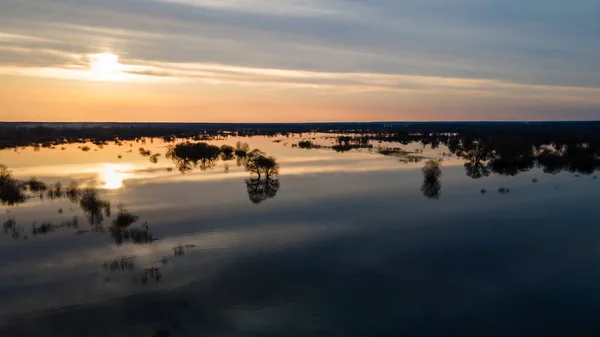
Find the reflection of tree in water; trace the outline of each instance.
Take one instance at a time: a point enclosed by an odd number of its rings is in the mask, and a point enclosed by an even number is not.
[[[237,141],[234,153],[236,157],[236,163],[238,167],[245,166],[246,162],[247,154],[248,153],[250,148],[248,143],[242,143],[241,141]]]
[[[133,273],[133,282],[137,284],[147,285],[150,281],[154,281],[156,283],[160,282],[162,278],[163,269],[172,260],[183,257],[189,251],[196,248],[196,245],[187,244],[189,245],[180,245],[172,248],[174,254],[163,256],[160,260],[156,261],[146,268],[136,269],[135,257],[125,256],[104,263],[103,267],[106,273],[122,272]],[[106,280],[111,280],[108,276]]]
[[[438,199],[441,195],[441,185],[440,178],[442,174],[440,166],[441,165],[439,160],[429,160],[421,170],[423,174],[424,179],[423,184],[421,188],[423,195],[429,199]]]
[[[247,191],[249,198],[253,203],[258,204],[270,198],[274,198],[279,190],[280,184],[278,179],[266,178],[251,178],[245,180]]]
[[[23,226],[17,224],[17,222],[13,219],[7,219],[3,224],[3,233],[6,235],[11,235],[12,238],[16,239],[20,239],[25,236],[24,235],[25,232]]]
[[[469,161],[464,164],[467,176],[468,176],[474,179],[478,179],[483,177],[487,177],[489,176],[491,172],[489,168],[485,165],[482,163],[478,161]]]
[[[117,245],[120,245],[126,242],[130,242],[136,244],[144,244],[151,243],[156,240],[153,236],[151,232],[146,228],[120,229],[111,227],[110,230],[111,237],[112,237]]]
[[[124,271],[133,270],[135,266],[134,261],[133,263],[134,257],[121,257],[116,259],[109,262],[103,263],[103,267],[105,271]]]
[[[566,165],[568,172],[575,172],[588,175],[594,173],[600,166],[600,152],[597,145],[588,143],[577,143],[571,142],[566,145],[565,156],[570,159]]]
[[[280,186],[279,180],[275,178],[279,173],[279,165],[274,157],[267,157],[264,152],[258,150],[254,150],[247,155],[245,166],[247,171],[256,176],[245,180],[248,194],[250,199],[253,203],[258,204],[270,198],[274,198],[275,197]]]
[[[562,172],[566,164],[566,157],[564,156],[566,148],[567,147],[563,146],[557,148],[550,146],[542,146],[539,150],[537,158],[538,165],[543,168],[544,173],[552,174],[556,174]]]
[[[475,179],[490,176],[490,169],[486,166],[485,162],[493,158],[493,152],[487,142],[480,140],[464,139],[462,142],[455,138],[450,141],[448,146],[451,152],[460,157],[467,160],[467,161],[464,165],[468,177]]]
[[[35,222],[32,226],[32,234],[34,237],[38,235],[42,235],[50,233],[61,228],[72,228],[76,229],[79,228],[79,220],[77,216],[73,216],[71,220],[64,220],[57,224],[49,222],[43,222],[38,226]]]
[[[60,197],[68,198],[72,203],[78,203],[81,209],[84,213],[91,227],[91,232],[106,233],[108,228],[103,227],[104,218],[111,216],[111,205],[109,201],[101,199],[97,190],[92,188],[79,189],[79,185],[75,182],[71,182],[65,190],[60,183],[53,185],[48,189],[47,195],[51,195],[52,199]],[[118,203],[118,212],[112,224],[108,229],[108,231],[118,245],[128,241],[137,244],[151,243],[156,240],[150,232],[146,223],[139,228],[130,228],[133,223],[137,222],[139,217],[127,211],[123,204]],[[31,235],[34,237],[47,234],[52,233],[61,228],[79,228],[79,220],[75,215],[72,219],[54,223],[47,221],[39,223],[34,222],[31,227]],[[16,223],[15,219],[9,219],[3,223],[3,228],[4,234],[9,234],[16,239],[26,239],[29,237],[25,233],[24,227]],[[90,230],[78,230],[76,234],[79,236],[88,232]],[[30,180],[27,184],[31,184]]]
[[[545,173],[555,174],[565,171],[590,175],[600,168],[600,149],[596,144],[579,141],[550,142],[546,139],[541,140],[521,138],[493,140],[489,139],[469,139],[456,136],[448,140],[448,147],[452,153],[466,160],[465,167],[468,176],[475,178],[488,176],[491,172],[502,175],[513,176],[530,170],[537,166],[543,169]]]
[[[495,154],[488,164],[492,171],[501,175],[514,176],[522,172],[530,171],[535,165],[535,160],[534,147],[530,144],[519,139],[511,139],[499,143],[494,146]]]

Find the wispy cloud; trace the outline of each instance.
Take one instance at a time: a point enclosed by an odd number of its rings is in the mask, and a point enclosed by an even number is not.
[[[595,15],[600,9],[597,0],[581,0],[573,4],[556,0],[500,1],[386,0],[151,0],[147,1],[127,0],[7,0],[0,2],[0,75],[35,76],[86,80],[90,64],[87,55],[107,52],[120,55],[128,81],[144,83],[183,83],[187,86],[219,86],[256,87],[292,91],[296,89],[322,96],[374,94],[363,102],[371,105],[384,94],[390,102],[397,94],[414,102],[418,97],[426,107],[443,96],[445,100],[462,101],[486,99],[523,100],[523,105],[551,108],[556,101],[574,108],[599,106],[600,70],[600,24]]]
[[[357,93],[379,92],[388,93],[448,95],[461,96],[465,98],[473,97],[520,98],[567,102],[600,104],[600,88],[575,86],[525,84],[492,79],[457,78],[433,76],[357,72],[324,72],[267,68],[243,67],[210,63],[181,63],[135,60],[130,60],[131,64],[122,64],[123,80],[142,83],[157,82],[183,83],[192,84],[196,82],[208,85],[229,85],[263,87],[275,89],[287,89],[302,88],[315,90],[315,94],[326,95],[343,95]],[[90,57],[85,55],[62,54],[55,52],[59,55],[72,60],[73,64],[66,64],[61,67],[0,67],[0,74],[48,77],[85,80],[96,80],[90,74]]]
[[[208,8],[246,13],[261,14],[279,16],[304,17],[326,17],[330,18],[357,17],[360,15],[359,9],[365,6],[360,6],[360,2],[356,2],[339,0],[290,0],[286,1],[276,0],[153,0],[159,2],[183,4],[203,8]]]

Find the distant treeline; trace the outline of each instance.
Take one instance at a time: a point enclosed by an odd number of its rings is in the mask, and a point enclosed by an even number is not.
[[[556,141],[570,141],[577,140],[585,142],[600,141],[600,122],[490,122],[422,123],[378,122],[376,123],[298,123],[294,124],[276,123],[249,124],[237,123],[226,124],[220,123],[172,123],[0,123],[0,149],[34,145],[50,147],[62,144],[91,141],[97,143],[123,140],[133,140],[145,137],[155,137],[170,140],[177,138],[191,138],[201,140],[206,140],[217,137],[238,136],[276,136],[317,132],[330,133],[365,134],[372,140],[395,141],[406,143],[414,141],[441,142],[447,141],[449,136],[458,134],[467,138],[481,138],[496,139],[500,137],[516,139],[523,138],[546,144]]]

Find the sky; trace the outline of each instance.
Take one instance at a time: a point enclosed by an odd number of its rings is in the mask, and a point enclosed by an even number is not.
[[[137,121],[246,122],[502,120],[600,120],[600,1],[592,0],[336,0],[0,0],[0,121]]]

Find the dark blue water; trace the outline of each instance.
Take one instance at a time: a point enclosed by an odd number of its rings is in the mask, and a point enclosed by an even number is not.
[[[172,165],[164,158],[155,166],[133,155],[113,165],[124,165],[111,174],[101,153],[113,154],[110,147],[66,165],[67,156],[40,164],[32,159],[44,157],[44,151],[15,154],[2,153],[4,162],[25,178],[34,173],[41,179],[54,180],[93,175],[103,197],[113,202],[112,221],[119,201],[148,225],[156,241],[143,244],[117,243],[110,233],[89,231],[78,236],[73,228],[60,228],[49,234],[17,239],[0,234],[0,336],[566,336],[597,336],[600,332],[597,316],[600,308],[600,216],[597,210],[600,183],[590,175],[576,176],[572,173],[545,174],[538,168],[513,176],[490,175],[481,179],[469,179],[459,158],[446,158],[443,163],[439,198],[426,198],[422,191],[421,163],[406,163],[368,153],[334,153],[330,151],[293,149],[267,140],[256,140],[257,145],[279,159],[281,170],[277,194],[256,205],[249,200],[244,171],[233,163],[227,175],[218,167],[210,171],[185,174],[161,168]],[[1,206],[0,220],[16,219],[28,234],[32,222],[55,221],[80,216],[79,230],[90,228],[83,213],[68,200],[31,200],[15,207]],[[122,187],[102,188],[112,174],[123,175]],[[510,193],[498,193],[500,187],[510,188]],[[441,153],[427,149],[425,154]]]

